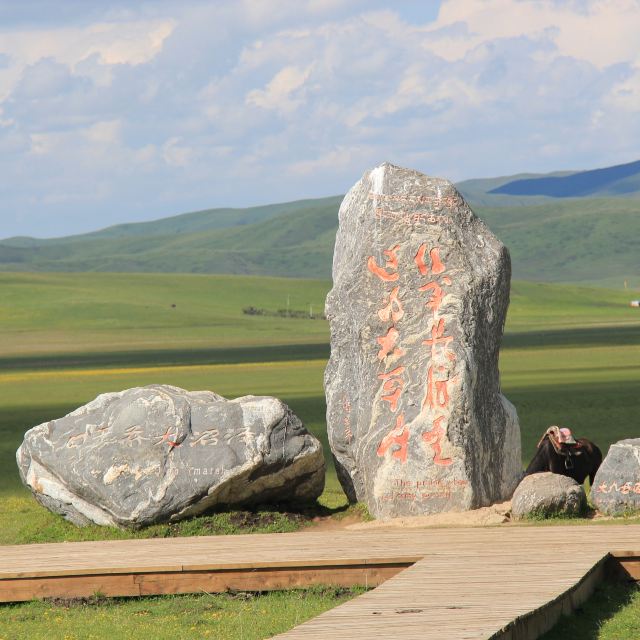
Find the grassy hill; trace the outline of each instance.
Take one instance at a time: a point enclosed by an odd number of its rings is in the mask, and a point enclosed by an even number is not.
[[[0,242],[0,271],[65,271],[219,273],[314,278],[330,278],[339,197],[317,201],[307,201],[302,207],[289,206],[279,214],[272,214],[257,221],[230,226],[230,218],[221,223],[214,212],[196,217],[198,230],[194,231],[185,223],[184,233],[169,230],[179,227],[180,221],[171,219],[167,228],[161,220],[154,229],[152,222],[141,225],[150,233],[146,236],[138,226],[57,240],[34,241],[29,247],[25,241]],[[640,287],[640,260],[638,256],[638,240],[640,236],[640,202],[632,199],[590,199],[584,198],[523,207],[475,207],[476,212],[511,250],[514,278],[540,281],[588,283],[621,286],[626,279],[632,287]],[[254,214],[251,210],[240,210],[235,213],[237,219],[246,220]]]
[[[3,246],[27,249],[81,243],[96,240],[157,237],[193,234],[204,231],[249,225],[262,222],[272,218],[293,213],[313,212],[319,208],[339,206],[342,196],[336,196],[327,198],[303,200],[293,202],[246,208],[218,208],[192,212],[145,222],[115,225],[93,232],[60,238],[42,239],[27,237],[17,237],[1,240]]]
[[[212,209],[148,222],[115,226],[92,233],[55,239],[13,238],[0,242],[0,271],[203,273],[262,275],[308,278],[330,278],[340,196],[241,209]],[[458,186],[476,212],[511,250],[514,278],[538,281],[582,283],[621,287],[625,280],[633,287],[640,287],[640,260],[637,255],[640,235],[640,197],[555,197],[505,192],[506,186],[540,180],[572,180],[577,176],[581,185],[588,173],[603,192],[624,191],[625,195],[638,195],[631,189],[637,180],[640,189],[640,174],[630,173],[639,163],[592,172],[561,172],[540,177],[531,174],[463,182]],[[601,192],[593,189],[588,195],[594,196]]]
[[[585,199],[563,200],[548,204],[509,209],[500,208],[478,208],[477,212],[502,241],[510,248],[515,278],[551,282],[571,282],[622,286],[625,279],[634,287],[640,287],[640,201],[629,199]]]
[[[0,242],[0,271],[83,271],[221,273],[315,277],[329,276],[340,197],[328,198],[245,209],[215,209],[151,222],[117,226],[93,233],[57,239],[40,240],[25,238],[14,238]]]

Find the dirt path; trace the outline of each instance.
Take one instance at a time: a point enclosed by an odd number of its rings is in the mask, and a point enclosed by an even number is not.
[[[510,522],[509,516],[511,505],[510,501],[474,510],[462,512],[451,512],[420,516],[394,518],[394,519],[363,522],[359,515],[352,515],[339,519],[330,517],[314,519],[313,525],[304,530],[308,531],[349,530],[390,529],[401,528],[485,526],[493,526]]]

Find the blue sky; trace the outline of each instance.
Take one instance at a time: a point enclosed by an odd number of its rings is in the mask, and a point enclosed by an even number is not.
[[[640,159],[640,0],[392,0],[242,0],[226,1],[25,0],[0,5],[0,238],[18,235],[48,237],[88,231],[121,222],[146,220],[203,208],[260,204],[343,193],[369,168],[386,160],[453,180],[534,171],[592,168]]]

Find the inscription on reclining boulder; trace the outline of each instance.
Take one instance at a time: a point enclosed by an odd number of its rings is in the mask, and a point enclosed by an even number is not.
[[[303,502],[315,500],[323,492],[325,467],[321,443],[306,430],[298,417],[278,398],[247,396],[230,401],[210,391],[189,392],[169,385],[153,385],[103,395],[66,416],[35,427],[28,431],[16,455],[21,478],[40,503],[78,525],[95,524],[136,528],[160,522],[177,520],[202,513],[216,507],[271,502]]]
[[[521,476],[520,434],[516,410],[500,392],[498,353],[509,299],[510,261],[508,251],[473,213],[451,182],[385,163],[369,172],[349,191],[341,205],[333,266],[333,288],[327,298],[326,311],[331,325],[331,357],[325,373],[329,440],[342,486],[351,501],[364,501],[376,518],[473,509],[510,498]]]
[[[606,514],[615,516],[629,513],[640,512],[640,438],[622,440],[612,445],[603,462],[597,471],[591,491],[591,498],[598,510]]]

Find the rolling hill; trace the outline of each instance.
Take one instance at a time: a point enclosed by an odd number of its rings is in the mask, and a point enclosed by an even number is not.
[[[218,273],[316,278],[330,278],[334,238],[341,195],[327,198],[240,209],[213,209],[184,214],[149,222],[119,225],[91,233],[54,239],[14,238],[0,241],[0,271],[62,271]],[[640,233],[640,191],[622,190],[633,186],[637,176],[640,189],[640,166],[640,162],[592,172],[560,172],[543,176],[527,175],[465,181],[458,186],[476,212],[511,250],[514,278],[550,282],[570,282],[621,286],[624,279],[634,286],[640,286],[640,260],[637,255]],[[562,195],[572,188],[584,190],[585,173],[596,174],[589,197],[575,197],[526,194],[540,189],[536,186],[519,187],[523,184],[565,180]],[[620,189],[617,197],[594,197],[601,189],[609,193],[615,188]]]

